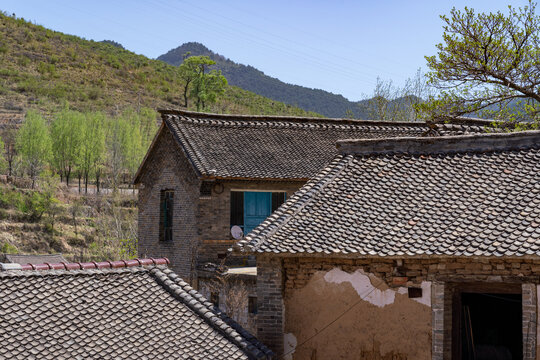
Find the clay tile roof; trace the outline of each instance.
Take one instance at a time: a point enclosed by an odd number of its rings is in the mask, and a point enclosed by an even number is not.
[[[439,125],[416,122],[388,122],[361,120],[266,116],[208,114],[184,111],[162,110],[161,114],[166,127],[171,131],[199,175],[204,178],[271,179],[306,180],[317,174],[336,154],[335,144],[338,139],[365,138],[381,138],[409,136],[438,136],[451,133],[484,132],[485,123],[466,123],[453,126],[449,124],[439,128]],[[138,183],[138,173],[134,183]]]
[[[240,251],[303,255],[362,256],[540,256],[540,131],[427,138],[340,141],[341,152],[331,163],[237,245]]]
[[[131,261],[95,263],[67,264],[64,269],[32,270],[9,270],[0,272],[0,359],[84,359],[266,359],[272,355],[271,351],[221,312],[168,268],[166,259],[142,259]]]

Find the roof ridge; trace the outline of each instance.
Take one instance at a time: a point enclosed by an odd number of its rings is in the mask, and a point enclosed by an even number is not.
[[[204,319],[207,323],[240,348],[247,352],[256,359],[270,358],[274,353],[252,335],[243,329],[240,325],[220,311],[215,309],[212,303],[194,289],[179,276],[169,269],[162,269],[154,268],[150,270],[150,274],[175,297]]]
[[[279,122],[314,123],[312,122],[323,123],[331,123],[334,125],[354,125],[394,126],[423,127],[427,126],[426,122],[384,121],[380,120],[351,119],[345,118],[327,118],[307,117],[291,116],[269,115],[257,115],[235,114],[225,114],[205,113],[180,110],[166,110],[160,109],[159,112],[164,119],[166,115],[175,116],[180,119],[186,119],[191,120],[196,119],[205,120],[217,120],[234,122],[247,121],[262,121]]]
[[[8,264],[0,263],[0,271],[13,270],[74,270],[97,269],[108,269],[125,268],[141,266],[166,265],[170,265],[170,261],[164,257],[162,258],[149,258],[113,261],[94,262],[54,263],[32,264],[23,265],[11,263]]]
[[[377,139],[352,139],[338,140],[336,145],[341,154],[365,155],[378,154],[403,153],[420,153],[424,154],[435,153],[477,151],[517,150],[540,145],[540,130],[526,131],[506,133],[487,133],[466,135],[431,137],[409,137]]]
[[[337,176],[352,160],[352,156],[340,155],[336,155],[332,161],[317,176],[312,179],[301,188],[286,202],[258,226],[242,240],[233,245],[233,250],[246,250],[254,252],[262,243],[266,239],[278,230],[278,228],[287,223],[291,218],[305,207],[309,201]],[[294,203],[294,207],[290,206]]]

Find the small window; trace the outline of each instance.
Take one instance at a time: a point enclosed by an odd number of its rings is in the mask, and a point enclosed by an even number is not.
[[[422,296],[422,288],[414,287],[409,287],[408,290],[408,297],[411,298],[421,298]]]
[[[160,196],[160,240],[164,241],[168,241],[172,240],[173,209],[174,191],[170,190],[162,190]]]
[[[248,299],[248,312],[251,314],[257,314],[258,310],[257,305],[257,297],[255,296],[249,296]]]
[[[212,187],[213,183],[212,182],[204,181],[201,183],[200,192],[200,197],[211,197],[212,193]]]
[[[219,293],[217,292],[211,292],[210,301],[215,307],[219,307],[219,301],[220,301],[219,297]]]

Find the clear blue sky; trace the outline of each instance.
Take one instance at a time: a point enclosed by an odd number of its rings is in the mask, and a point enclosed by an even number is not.
[[[196,41],[236,62],[251,65],[274,77],[286,82],[338,93],[355,101],[372,92],[377,76],[402,84],[406,78],[412,77],[418,68],[425,68],[424,55],[435,55],[435,45],[442,40],[442,22],[438,15],[448,13],[453,6],[462,9],[465,5],[484,12],[500,10],[507,14],[507,5],[522,6],[526,4],[526,0],[459,0],[451,1],[417,0],[330,0],[290,1],[276,0],[267,1],[251,0],[101,0],[83,1],[61,0],[1,0],[0,9],[55,30],[95,40],[111,39],[120,43],[129,50],[154,58],[185,42]]]

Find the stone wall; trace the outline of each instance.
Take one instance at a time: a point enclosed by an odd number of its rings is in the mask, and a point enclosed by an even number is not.
[[[142,173],[139,186],[138,212],[138,232],[139,236],[138,251],[140,257],[167,257],[171,262],[172,267],[184,280],[193,282],[192,265],[192,254],[198,243],[197,226],[198,222],[197,215],[200,182],[193,169],[169,131],[161,131],[153,150],[149,155]],[[162,190],[174,190],[173,225],[173,237],[171,241],[159,241],[160,207],[160,195]]]
[[[288,359],[358,358],[363,359],[451,359],[452,349],[452,304],[454,293],[464,286],[469,288],[479,286],[489,289],[513,289],[522,295],[523,358],[531,360],[536,358],[537,331],[538,301],[536,285],[539,281],[540,261],[529,259],[474,258],[381,259],[294,258],[290,257],[273,259],[266,255],[257,257],[258,266],[263,266],[264,280],[259,276],[258,291],[261,302],[269,301],[274,304],[283,301],[284,309],[272,313],[268,306],[263,317],[273,322],[258,325],[259,336],[271,346],[274,351]],[[274,340],[279,329],[283,329],[283,343]],[[417,295],[411,296],[410,288],[416,289]],[[275,329],[268,329],[269,324],[275,324]],[[278,296],[280,283],[283,288]],[[281,261],[282,269],[278,267]]]

